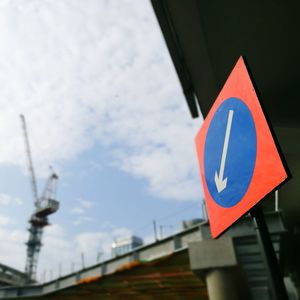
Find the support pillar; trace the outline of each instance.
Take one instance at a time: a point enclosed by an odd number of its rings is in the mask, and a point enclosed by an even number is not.
[[[237,289],[234,279],[234,273],[231,269],[227,268],[220,268],[218,269],[214,269],[207,271],[205,275],[206,279],[208,294],[210,300],[239,300]]]
[[[214,240],[211,239],[193,242],[189,244],[189,255],[191,268],[200,278],[205,278],[209,297],[210,300],[233,300],[246,299],[248,298],[247,291],[243,291],[244,294],[241,299],[241,287],[238,269],[238,264],[232,239],[227,237]]]

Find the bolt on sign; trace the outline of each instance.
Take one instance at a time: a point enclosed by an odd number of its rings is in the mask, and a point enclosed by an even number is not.
[[[196,137],[196,145],[206,203],[212,236],[216,238],[266,196],[270,192],[287,178],[287,173],[282,162],[250,77],[242,57],[240,57],[203,123],[201,128]]]

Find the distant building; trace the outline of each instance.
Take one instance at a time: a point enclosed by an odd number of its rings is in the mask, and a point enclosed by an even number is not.
[[[28,283],[28,278],[26,274],[25,273],[8,266],[4,265],[5,264],[0,263],[0,287],[14,286],[18,286],[23,285],[26,283]],[[31,281],[29,281],[30,284],[34,283]]]
[[[119,239],[114,241],[112,244],[112,256],[113,258],[124,254],[133,250],[134,249],[143,245],[143,240],[140,238],[136,236],[129,236],[131,237],[123,238]]]
[[[195,226],[196,225],[198,225],[206,221],[204,219],[196,218],[194,219],[186,220],[182,221],[182,226],[184,230]]]

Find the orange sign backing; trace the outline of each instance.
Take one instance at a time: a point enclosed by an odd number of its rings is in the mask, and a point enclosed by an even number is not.
[[[202,126],[196,137],[196,145],[201,174],[211,231],[214,238],[218,236],[248,211],[288,177],[280,157],[248,72],[242,57],[240,57],[234,68],[204,121]]]

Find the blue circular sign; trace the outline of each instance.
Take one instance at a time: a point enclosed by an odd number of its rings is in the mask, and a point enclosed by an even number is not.
[[[254,121],[251,113],[249,109],[243,101],[237,98],[228,98],[219,106],[212,119],[207,132],[204,150],[204,165],[205,177],[208,189],[214,201],[222,207],[227,208],[231,207],[240,202],[248,189],[252,178],[256,160],[256,131]]]

